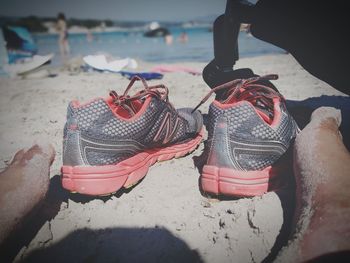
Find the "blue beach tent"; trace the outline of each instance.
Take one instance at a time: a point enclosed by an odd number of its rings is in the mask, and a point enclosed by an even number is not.
[[[8,59],[9,64],[15,63],[17,60],[29,57],[31,57],[36,54],[38,49],[31,35],[27,29],[23,27],[11,26],[4,26],[3,29],[3,35],[7,51]]]

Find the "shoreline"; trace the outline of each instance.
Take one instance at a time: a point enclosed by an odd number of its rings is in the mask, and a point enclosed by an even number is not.
[[[68,33],[71,35],[82,35],[87,33],[88,32],[98,35],[100,34],[117,33],[143,33],[149,30],[146,25],[148,24],[146,22],[145,26],[123,27],[114,26],[112,27],[100,27],[90,28],[79,26],[72,26],[74,27],[68,29]],[[211,24],[203,24],[205,25],[189,26],[170,26],[169,29],[173,28],[185,30],[202,29],[209,29],[211,28]],[[53,31],[54,29],[49,28],[48,32],[32,32],[30,33],[34,36],[54,36],[58,35],[58,33]]]

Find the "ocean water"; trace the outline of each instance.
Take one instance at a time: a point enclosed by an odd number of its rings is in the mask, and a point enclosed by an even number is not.
[[[93,33],[93,41],[88,42],[86,34],[69,34],[69,42],[71,50],[71,56],[85,55],[89,55],[101,52],[108,53],[114,56],[123,58],[130,57],[156,63],[167,63],[185,61],[208,62],[213,58],[213,41],[212,32],[209,32],[208,28],[194,28],[186,29],[175,27],[170,29],[174,39],[173,45],[165,45],[163,38],[147,38],[143,36],[143,32],[134,32],[132,31]],[[259,40],[241,31],[239,38],[239,54],[241,58],[274,53],[283,53],[283,50],[265,42]],[[38,35],[33,36],[38,46],[39,54],[56,53],[53,64],[58,65],[62,62],[59,55],[58,40],[58,35]],[[184,30],[188,34],[189,39],[187,43],[180,43],[177,39]]]

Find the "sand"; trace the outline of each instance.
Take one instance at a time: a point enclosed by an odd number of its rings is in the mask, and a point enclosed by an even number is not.
[[[293,187],[288,185],[277,193],[273,192],[265,194],[261,197],[216,201],[207,198],[200,193],[198,185],[199,172],[197,167],[203,163],[201,156],[203,149],[203,144],[192,154],[183,158],[155,164],[141,183],[126,191],[120,191],[114,196],[103,198],[91,198],[69,193],[61,189],[59,178],[62,161],[62,139],[67,103],[74,99],[85,101],[98,96],[106,96],[110,90],[123,91],[129,81],[120,75],[91,72],[71,75],[66,71],[58,71],[57,77],[36,79],[0,79],[0,140],[1,144],[0,169],[6,167],[13,155],[18,149],[32,145],[36,141],[49,140],[56,149],[56,158],[51,168],[51,183],[49,195],[33,227],[36,231],[29,231],[21,244],[17,246],[16,260],[28,257],[34,260],[47,257],[58,261],[67,260],[77,262],[85,261],[118,262],[259,262],[272,260],[286,241],[293,203]],[[250,67],[259,74],[278,73],[280,78],[274,82],[282,94],[289,100],[298,100],[325,95],[344,95],[310,75],[288,54],[241,59],[235,67]],[[183,73],[167,73],[163,79],[151,83],[163,83],[170,89],[170,101],[177,107],[194,107],[206,94],[209,90],[201,77]],[[181,63],[199,70],[205,67],[205,63]],[[139,70],[144,71],[155,65],[141,62]],[[210,100],[199,109],[206,114]]]

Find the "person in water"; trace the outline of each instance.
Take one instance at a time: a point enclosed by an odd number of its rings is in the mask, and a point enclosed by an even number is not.
[[[64,59],[69,55],[70,51],[70,49],[68,39],[68,31],[66,19],[64,14],[63,13],[59,13],[57,17],[57,24],[56,26],[59,36],[58,42],[59,44],[60,53],[63,59]]]
[[[168,45],[172,45],[173,41],[173,35],[169,32],[167,32],[164,36],[164,42]]]
[[[178,41],[181,43],[187,43],[188,41],[188,34],[184,31],[183,31],[178,38]]]

